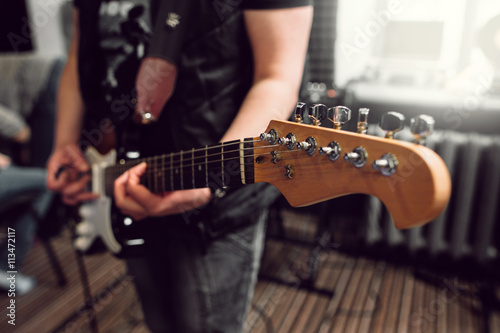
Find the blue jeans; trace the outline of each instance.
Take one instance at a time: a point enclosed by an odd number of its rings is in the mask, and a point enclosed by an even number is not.
[[[262,214],[257,222],[212,241],[205,247],[201,244],[199,236],[194,233],[179,232],[175,230],[158,235],[157,239],[148,249],[149,253],[145,257],[127,260],[129,271],[133,278],[142,303],[143,310],[147,324],[153,332],[225,332],[232,333],[241,332],[252,297],[257,277],[264,240],[266,214]]]
[[[15,242],[16,270],[20,270],[27,254],[31,248],[37,227],[37,221],[45,215],[50,205],[52,198],[52,193],[46,189],[46,170],[39,168],[33,168],[10,166],[4,169],[0,169],[0,201],[4,202],[17,196],[28,193],[35,193],[37,196],[30,205],[30,209],[26,211],[15,213],[16,219],[7,222],[7,226],[15,229]],[[0,269],[7,270],[7,258],[8,253],[6,244],[2,244],[0,250]]]

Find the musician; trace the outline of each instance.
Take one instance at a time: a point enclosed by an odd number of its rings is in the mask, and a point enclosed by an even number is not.
[[[76,1],[74,38],[60,85],[55,148],[48,166],[48,184],[51,189],[60,191],[65,202],[71,205],[96,196],[83,190],[89,179],[89,167],[79,149],[91,140],[107,144],[112,127],[120,138],[124,132],[122,124],[135,111],[146,125],[141,127],[138,143],[142,156],[158,155],[257,135],[264,130],[271,119],[287,119],[297,100],[312,17],[311,0],[186,1],[182,2],[145,0],[111,1]],[[114,190],[116,205],[124,212],[143,224],[146,234],[147,254],[126,260],[140,297],[148,326],[154,332],[241,332],[252,295],[263,245],[265,209],[277,195],[276,189],[264,184],[249,185],[236,189],[221,189],[214,194],[209,188],[153,194],[139,183],[147,165],[140,164],[116,179]],[[63,165],[73,166],[58,173]],[[84,123],[95,127],[81,129]]]

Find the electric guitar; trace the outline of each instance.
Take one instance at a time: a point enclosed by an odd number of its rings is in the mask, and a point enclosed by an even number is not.
[[[422,225],[434,219],[443,211],[450,197],[451,183],[449,172],[441,158],[432,150],[420,144],[391,139],[392,135],[402,127],[404,117],[394,112],[383,115],[381,126],[387,133],[385,138],[365,134],[367,109],[361,109],[357,133],[340,130],[341,125],[350,118],[350,110],[344,107],[326,108],[323,104],[310,107],[308,116],[318,125],[322,119],[329,118],[335,123],[333,129],[301,123],[304,106],[300,102],[295,113],[297,122],[283,121],[271,121],[266,131],[259,136],[143,159],[116,161],[116,152],[112,151],[103,157],[93,148],[87,149],[86,156],[91,167],[92,178],[91,183],[92,191],[100,195],[99,199],[84,203],[80,208],[80,214],[83,220],[77,227],[76,248],[85,251],[91,246],[96,237],[100,237],[110,252],[119,256],[128,247],[143,246],[144,240],[125,231],[133,225],[141,224],[129,218],[112,219],[113,181],[128,169],[144,161],[148,164],[142,182],[152,193],[208,187],[221,188],[264,182],[274,185],[293,207],[306,206],[337,197],[354,193],[362,193],[376,196],[385,204],[397,228],[408,228]],[[431,117],[423,116],[412,121],[412,131],[418,140],[428,135],[433,125]]]

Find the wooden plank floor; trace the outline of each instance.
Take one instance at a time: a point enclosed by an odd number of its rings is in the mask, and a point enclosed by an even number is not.
[[[485,326],[481,304],[474,295],[477,286],[453,276],[441,277],[430,274],[415,274],[413,268],[359,257],[353,257],[335,250],[335,243],[316,255],[319,263],[317,278],[312,291],[299,287],[299,277],[304,276],[310,261],[310,252],[308,247],[270,238],[266,244],[266,250],[261,269],[261,278],[256,286],[253,302],[244,327],[247,333],[274,332],[437,332],[488,332],[500,332],[500,316],[498,312],[491,314]],[[75,254],[72,250],[68,230],[52,241],[68,280],[67,286],[58,286],[42,245],[37,243],[26,262],[26,273],[37,277],[39,283],[36,289],[27,295],[16,297],[16,326],[9,325],[6,308],[9,301],[6,293],[0,294],[0,332],[92,332],[89,323],[91,315],[84,307],[84,301]],[[99,332],[147,332],[132,281],[127,276],[123,262],[106,253],[84,257],[89,277],[91,292],[95,300]],[[293,214],[286,217],[285,225],[287,232],[310,233],[314,231],[314,221],[306,216]],[[275,282],[282,279],[286,284]]]

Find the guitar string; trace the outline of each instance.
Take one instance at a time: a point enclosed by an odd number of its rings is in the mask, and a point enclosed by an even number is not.
[[[263,142],[259,139],[260,140],[256,140],[254,139],[245,141],[243,138],[244,141],[233,141],[225,142],[211,146],[209,146],[198,148],[190,149],[180,152],[175,152],[167,154],[164,154],[170,156],[170,155],[174,156],[179,155],[183,153],[190,152],[198,152],[214,148],[220,148],[224,146],[235,145],[239,145],[242,143],[248,143]],[[164,155],[159,155],[162,156]]]
[[[162,188],[165,188],[165,178],[161,179],[159,178],[155,178],[153,183],[151,180],[152,173],[147,173],[149,174],[145,174],[147,181],[147,183],[142,183],[149,188],[155,185],[157,189],[159,185],[158,183],[161,183]],[[276,170],[276,166],[272,166],[270,163],[270,167],[260,168],[261,172],[262,171]],[[281,175],[276,175],[274,176],[269,176],[265,178],[268,180],[278,179],[284,177]],[[316,164],[302,164],[301,167],[316,166]],[[109,187],[113,184],[108,181],[113,181],[106,176],[107,181],[106,182]],[[335,172],[332,168],[331,172],[327,171],[328,174]],[[195,188],[206,187],[204,186],[195,186]],[[184,188],[193,188],[189,186]],[[232,179],[236,179],[239,177],[231,178]],[[168,189],[172,186],[169,184]],[[309,158],[305,156],[301,158]],[[175,188],[170,189],[175,191]],[[248,165],[254,165],[253,164],[246,164]],[[190,176],[193,177],[193,175]],[[125,171],[127,170],[122,170]],[[112,177],[115,178],[117,177]],[[155,191],[158,192],[160,191]]]
[[[186,154],[187,153],[193,153],[206,151],[206,150],[219,148],[226,147],[233,145],[239,146],[242,142],[243,144],[250,143],[261,142],[263,141],[259,140],[251,139],[253,140],[239,141],[235,141],[225,142],[215,145],[198,148],[189,149],[180,151],[178,152],[174,152],[145,158],[145,159],[150,158],[155,158],[170,157],[174,157]],[[269,146],[264,146],[261,148],[269,147],[273,147],[276,145],[273,145]],[[240,149],[229,151],[227,152],[232,152],[239,151]],[[243,148],[246,149],[253,149],[256,147],[250,147],[248,148]],[[205,156],[204,154],[203,157]]]
[[[249,150],[265,149],[269,148],[280,147],[279,145],[272,145],[270,146],[252,147],[227,151],[222,153],[217,153],[183,159],[181,164],[181,160],[174,160],[175,164],[169,163],[172,168],[180,168],[182,164],[182,168],[203,165],[209,163],[215,163],[223,161],[228,161],[236,159],[240,159],[240,156],[234,157],[230,157],[217,160],[211,160],[207,162],[197,163],[192,161],[199,160],[206,160],[207,157],[211,157],[227,155],[233,153]],[[137,160],[128,161],[124,164],[120,165],[113,165],[108,168],[115,169],[121,168],[126,170],[134,166],[144,162],[148,164],[148,170],[152,169],[149,166],[150,164],[157,163],[159,159],[172,158],[171,154],[163,154],[165,155],[160,155]],[[267,152],[265,153],[248,155],[244,156],[245,158],[252,157],[256,157],[266,155],[271,153]],[[284,150],[278,152],[281,154],[300,152],[296,150]],[[193,150],[187,150],[182,152],[185,154],[192,154]],[[250,166],[254,162],[245,164]],[[172,153],[177,154],[179,153]]]
[[[221,143],[213,146],[209,146],[188,150],[166,154],[155,156],[137,160],[131,161],[127,161],[122,167],[128,168],[143,162],[155,162],[159,159],[168,157],[172,159],[174,157],[180,156],[184,157],[185,154],[193,154],[199,152],[207,151],[209,149],[214,149],[223,147],[228,146],[241,145],[241,143],[248,143],[263,142],[259,139],[251,139],[253,140],[241,141],[234,141]],[[279,147],[279,145],[273,145],[269,146],[255,147],[242,148],[243,150],[269,148],[275,147]],[[192,162],[193,158],[183,159],[182,164],[191,162],[191,166],[193,166]],[[238,147],[238,149],[225,152],[226,153],[232,153],[241,151],[242,149]],[[211,157],[221,155],[221,153],[217,153],[213,154],[207,155],[207,157]],[[205,155],[203,156],[198,156],[194,157],[194,160],[199,159],[205,159]],[[288,152],[290,151],[281,151],[281,153]],[[174,166],[177,168],[181,166],[179,162],[179,166]],[[251,157],[249,155],[245,157]],[[215,162],[214,160],[209,162]],[[116,164],[115,167],[119,167]],[[255,157],[256,155],[251,156]],[[217,160],[220,162],[221,160]]]
[[[266,180],[283,179],[284,175],[280,174],[278,175],[274,175],[266,176]],[[328,175],[335,174],[338,170],[333,168],[331,169],[323,170],[322,173],[324,175]],[[267,167],[262,167],[258,170],[263,171],[276,170],[276,165],[268,164],[271,166]],[[315,163],[309,163],[305,164],[301,164],[300,167],[303,168],[311,167],[315,167],[318,165]],[[374,170],[356,169],[357,170],[364,173],[368,171],[372,171],[375,172]],[[310,157],[311,156],[301,156],[300,159],[306,159]],[[148,187],[152,187],[153,183],[150,182]],[[201,186],[199,187],[194,187],[197,188],[201,188],[206,186]],[[186,189],[193,188],[191,187],[186,187]],[[105,182],[109,185],[111,185],[111,183]],[[162,187],[165,188],[164,184],[162,184]],[[253,165],[253,163],[251,164],[246,164],[249,165]],[[234,178],[231,179],[237,179],[238,177]],[[170,190],[176,190],[174,189],[176,188],[172,189]],[[170,188],[170,186],[166,187]],[[155,191],[158,192],[160,191]]]
[[[159,181],[157,177],[154,183],[149,180],[147,184],[144,184],[148,187],[150,187],[155,186],[158,190],[159,186],[159,182],[161,183],[161,187],[165,190],[165,184],[166,184],[164,179],[160,180]],[[283,175],[279,174],[281,175],[277,175],[267,176],[265,180],[283,179]],[[258,169],[262,171],[276,170],[276,165],[272,166],[270,163],[270,167],[266,167]],[[309,163],[307,164],[302,164],[299,166],[304,167],[314,167],[318,165],[314,163]],[[336,169],[332,169],[330,170],[323,170],[323,174],[332,174],[338,171],[334,170]],[[304,159],[309,158],[306,156],[302,156],[304,157],[300,157],[300,159]],[[194,186],[194,188],[198,188],[204,187],[206,186]],[[193,188],[192,186],[189,186],[185,189]],[[108,186],[112,184],[107,182]],[[238,179],[238,177],[234,178],[230,178],[233,179]],[[172,186],[167,186],[168,189]],[[170,190],[175,190],[175,188],[174,188]],[[154,191],[157,192],[161,192],[159,191]],[[147,178],[145,179],[149,179],[151,178]],[[364,170],[359,170],[362,171]],[[152,190],[154,189],[153,187]]]
[[[109,167],[111,168],[116,167],[116,168],[120,167],[124,167],[128,168],[139,164],[143,162],[150,163],[162,158],[171,158],[176,155],[180,156],[181,152],[177,153],[172,153],[143,158],[144,159],[132,160],[128,161],[124,164],[118,164]],[[197,159],[204,159],[207,157],[212,157],[220,155],[238,152],[248,150],[253,150],[257,149],[278,147],[278,145],[271,145],[273,146],[251,147],[241,149],[240,148],[233,150],[211,154],[200,156],[196,156],[194,159],[192,158],[183,159],[182,162],[190,162]],[[201,148],[197,150],[190,150],[182,151],[183,156],[197,151],[208,150],[214,147],[208,147],[206,148]],[[180,162],[180,160],[176,160],[173,162]],[[244,157],[248,157],[252,155],[248,155]],[[211,163],[216,161],[208,161]],[[231,144],[236,144],[235,142]],[[218,160],[219,162],[222,160]]]
[[[174,164],[163,167],[158,168],[154,166],[157,161],[156,156],[151,158],[146,158],[146,161],[129,161],[135,163],[130,163],[123,165],[116,165],[112,166],[112,170],[110,172],[122,173],[128,170],[132,167],[141,163],[146,162],[148,165],[146,170],[146,174],[153,174],[159,171],[169,171],[178,169],[183,168],[191,168],[195,166],[210,165],[208,164],[214,163],[219,164],[222,160],[222,159],[199,163],[190,163]],[[252,157],[265,156],[269,154],[269,152],[259,154],[254,154],[245,156],[245,158]],[[240,160],[240,157],[232,157],[223,159],[225,161]],[[281,154],[296,153],[301,153],[301,151],[280,151]],[[246,162],[242,165],[249,166],[254,165],[254,161],[250,162]],[[312,156],[306,155],[300,157],[300,159],[305,158],[309,158]],[[285,157],[278,160],[283,161],[289,160]],[[221,153],[212,156],[221,155]],[[185,161],[191,161],[195,159],[193,159]]]
[[[124,164],[118,164],[109,167],[112,168],[120,168],[122,167],[127,169],[131,167],[139,164],[145,162],[149,164],[159,159],[171,158],[175,155],[180,155],[181,153],[170,153],[151,157],[147,157],[142,159],[128,161]],[[239,152],[242,150],[252,150],[264,148],[272,148],[277,146],[276,145],[272,146],[252,147],[227,151],[223,153],[222,152],[200,156],[193,158],[182,159],[182,164],[190,162],[197,159],[204,159],[209,157],[220,156],[224,154]],[[194,150],[188,150],[184,151],[183,150],[182,154],[192,154]],[[213,147],[208,147],[206,148],[198,149],[198,151],[206,150],[205,151]],[[219,162],[222,160],[214,160],[207,163]],[[180,167],[180,159],[173,162],[179,162]],[[249,157],[252,155],[248,155],[244,157]],[[191,163],[189,166],[193,165]],[[253,155],[252,157],[257,156]],[[240,158],[238,155],[238,159]]]
[[[163,167],[159,170],[166,170],[182,168],[190,168],[194,166],[208,165],[212,163],[216,163],[217,164],[223,161],[241,160],[239,156],[237,157],[229,157],[221,159],[215,160],[211,160],[207,162],[203,162],[199,163],[200,162],[192,163],[172,164],[171,166],[167,166]],[[148,165],[147,170],[158,170],[158,169],[150,165],[156,162],[155,158],[149,162],[151,163],[146,162]],[[256,157],[268,155],[270,153],[263,153],[261,154],[246,155],[245,158],[252,157]],[[247,162],[243,165],[254,165],[254,162]],[[294,153],[291,151],[285,151],[282,153]],[[193,161],[194,159],[189,160],[184,161]],[[294,151],[297,152],[299,151]],[[218,154],[221,155],[223,154]],[[279,159],[282,160],[284,159]]]
[[[179,163],[168,167],[156,168],[154,167],[157,163],[159,159],[169,157],[171,161],[174,155],[181,155],[189,154],[193,155],[194,152],[207,151],[212,148],[223,147],[224,143],[219,145],[207,147],[168,154],[150,157],[144,159],[128,161],[127,164],[110,166],[114,169],[106,169],[105,172],[108,177],[110,173],[115,173],[120,172],[120,174],[134,166],[144,162],[154,165],[146,169],[145,175],[151,185],[151,176],[156,173],[169,171],[181,168],[181,164],[182,164],[182,169],[202,165],[208,165],[205,163],[193,163],[194,160],[198,159],[202,159],[206,160],[205,155],[187,159],[182,161],[187,164]],[[265,149],[279,147],[279,145],[271,145],[268,146],[240,148],[222,153],[218,153],[206,155],[212,157],[225,154],[251,150]],[[244,156],[245,158],[266,155],[271,153],[269,151],[261,154],[255,154]],[[296,150],[284,150],[279,152],[280,154],[291,153],[300,152]],[[226,143],[225,146],[241,145],[242,141],[236,142]],[[223,159],[227,161],[240,159],[239,155],[238,157]],[[213,160],[207,163],[219,163],[223,160]],[[244,163],[245,166],[254,166],[253,160],[251,163]],[[245,141],[242,143],[257,142],[262,142],[259,140],[255,140],[251,141]],[[275,169],[275,167],[269,168],[260,168],[260,170],[268,170]],[[158,181],[155,177],[154,184],[158,188]],[[311,156],[304,155],[299,159],[306,158],[310,158]],[[288,158],[280,158],[280,161],[286,161]],[[241,173],[245,171],[240,171]]]
[[[266,181],[270,181],[278,179],[284,179],[284,173],[280,172],[280,174],[268,175],[265,178]],[[337,174],[338,170],[339,169],[331,168],[332,169],[322,170],[322,176],[329,176]],[[361,169],[355,168],[356,171],[363,173],[376,173],[378,174],[376,170],[374,170],[367,168]],[[308,163],[306,164],[301,164],[300,167],[305,168],[317,167],[317,164],[313,163]],[[278,166],[273,166],[258,169],[260,171],[265,171],[276,170]],[[195,188],[202,188],[207,186],[198,186]],[[238,179],[237,175],[235,177],[230,179]],[[193,187],[187,187],[184,189],[190,189]],[[176,190],[175,188],[171,190]]]
[[[378,173],[377,170],[372,169],[368,168],[356,168],[352,170],[354,170],[365,173],[367,172],[374,173]],[[275,166],[260,168],[259,167],[259,171],[266,171],[280,169],[282,168],[276,165]],[[338,172],[338,169],[336,169],[332,168],[332,169],[322,171],[323,175],[325,173],[331,174],[332,173]],[[317,164],[311,163],[309,164],[301,164],[300,167],[303,168],[312,167],[317,166]],[[278,175],[274,177],[277,178],[281,178],[282,176],[283,175]],[[270,179],[274,176],[269,176]],[[240,171],[238,171],[239,175]],[[336,162],[331,162],[334,163]],[[268,178],[267,176],[266,179]]]

